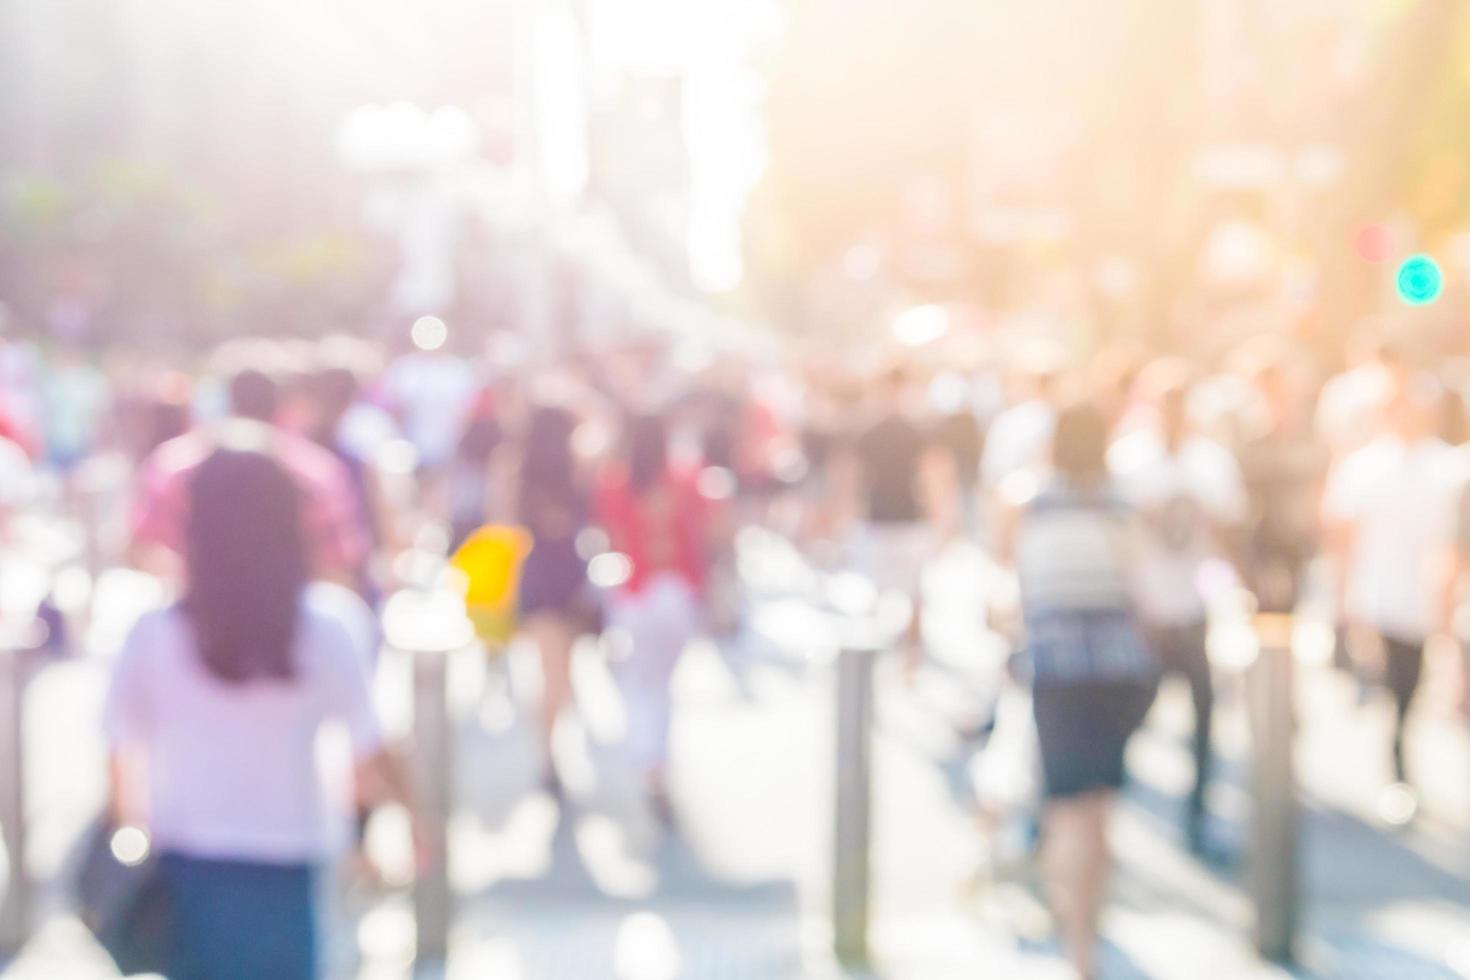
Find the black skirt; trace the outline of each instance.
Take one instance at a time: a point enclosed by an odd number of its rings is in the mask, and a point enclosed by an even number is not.
[[[1037,727],[1047,799],[1071,798],[1098,790],[1122,788],[1125,778],[1124,756],[1128,740],[1141,725],[1154,699],[1158,683],[1153,680],[1093,680],[1039,685],[1033,690],[1033,709]]]

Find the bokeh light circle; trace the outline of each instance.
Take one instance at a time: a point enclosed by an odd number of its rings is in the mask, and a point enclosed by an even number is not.
[[[1417,306],[1428,305],[1438,299],[1443,290],[1443,274],[1438,264],[1430,256],[1419,254],[1408,257],[1399,265],[1396,278],[1396,287],[1400,299],[1408,305]]]
[[[632,576],[632,564],[628,556],[615,552],[606,552],[591,559],[588,564],[587,575],[592,584],[603,589],[616,588],[626,583]]]
[[[893,324],[893,335],[898,342],[908,347],[921,347],[940,339],[948,333],[950,328],[950,319],[948,311],[941,305],[929,304],[908,309],[897,315]]]
[[[118,829],[110,839],[110,848],[116,860],[125,866],[132,867],[142,864],[146,859],[150,850],[150,842],[147,834],[138,827],[125,826]]]
[[[1368,224],[1359,229],[1355,236],[1354,243],[1355,250],[1361,259],[1372,263],[1382,263],[1389,258],[1392,248],[1391,236],[1389,230],[1381,224]]]
[[[424,316],[417,319],[411,327],[411,338],[414,345],[419,349],[425,351],[436,351],[443,347],[447,339],[447,326],[443,320],[434,316]]]

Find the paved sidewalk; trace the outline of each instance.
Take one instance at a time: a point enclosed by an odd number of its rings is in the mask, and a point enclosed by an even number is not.
[[[679,832],[661,829],[632,788],[618,747],[623,719],[612,667],[591,648],[579,652],[574,672],[580,711],[559,734],[557,749],[568,787],[562,804],[538,790],[529,706],[537,695],[534,661],[523,651],[488,669],[475,657],[458,664],[460,815],[453,826],[455,886],[464,898],[452,940],[451,978],[660,980],[757,977],[832,980],[843,975],[823,952],[831,819],[833,692],[826,630],[806,599],[811,582],[801,564],[769,543],[755,550],[747,578],[758,585],[748,641],[726,655],[707,643],[692,648],[677,674],[673,777]],[[931,576],[933,657],[911,686],[889,660],[879,664],[874,780],[874,974],[892,980],[1061,976],[1046,910],[1027,881],[977,886],[983,848],[970,814],[966,768],[978,744],[955,733],[988,711],[1002,646],[980,628],[985,567],[977,554],[960,549]],[[1410,743],[1425,785],[1424,814],[1411,830],[1388,831],[1376,819],[1376,795],[1385,778],[1386,712],[1381,702],[1358,706],[1354,687],[1308,657],[1301,678],[1304,909],[1301,975],[1352,978],[1470,977],[1470,779],[1470,742],[1445,705],[1433,670]],[[1171,685],[1130,758],[1137,782],[1122,803],[1114,835],[1121,863],[1105,928],[1104,978],[1276,978],[1289,974],[1255,959],[1248,940],[1252,912],[1233,871],[1206,868],[1183,852],[1176,822],[1189,778],[1187,696]],[[105,665],[85,660],[50,668],[31,691],[36,869],[53,875],[100,791],[100,745],[94,729]],[[336,931],[337,946],[361,953],[354,975],[365,980],[408,977],[413,920],[401,895],[357,908],[353,925]],[[1222,762],[1211,804],[1226,842],[1242,843],[1249,803],[1243,783],[1248,746],[1238,691],[1224,670],[1217,733]],[[6,980],[107,977],[94,949],[74,921],[52,915],[25,957],[0,973]],[[390,660],[383,676],[389,714],[402,720],[405,673]],[[375,837],[394,839],[390,818]]]
[[[1120,863],[1104,928],[1103,977],[1210,978],[1309,976],[1340,978],[1450,978],[1470,976],[1470,761],[1470,739],[1448,703],[1444,662],[1432,666],[1411,733],[1411,766],[1423,779],[1424,809],[1411,829],[1389,829],[1377,819],[1377,795],[1387,780],[1388,710],[1381,697],[1358,707],[1356,686],[1321,663],[1325,649],[1308,634],[1300,663],[1298,769],[1303,810],[1301,863],[1304,894],[1299,965],[1293,973],[1258,960],[1249,943],[1253,911],[1239,881],[1245,868],[1206,868],[1185,851],[1178,824],[1192,771],[1187,742],[1192,710],[1182,681],[1167,682],[1152,717],[1129,755],[1134,783],[1121,802],[1113,835]],[[880,675],[879,738],[875,767],[878,895],[875,949],[880,975],[891,978],[1056,975],[1058,961],[1046,913],[1029,882],[976,887],[974,872],[980,860],[979,836],[969,818],[966,766],[976,746],[953,733],[985,688],[1002,653],[979,627],[985,564],[977,553],[957,548],[931,575],[932,663],[911,688],[891,663]],[[1219,777],[1210,799],[1219,837],[1238,853],[1245,843],[1250,805],[1247,782],[1250,747],[1239,676],[1220,668],[1216,731]]]

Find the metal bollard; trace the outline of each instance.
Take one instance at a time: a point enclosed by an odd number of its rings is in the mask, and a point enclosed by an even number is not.
[[[3,836],[8,868],[3,896],[0,900],[0,953],[16,953],[29,938],[32,923],[33,885],[27,872],[25,855],[27,846],[24,747],[24,700],[32,666],[32,652],[37,643],[34,636],[0,635],[0,832]]]
[[[391,597],[384,610],[384,631],[389,645],[413,656],[413,741],[412,764],[416,780],[415,790],[424,830],[427,866],[421,867],[414,883],[413,904],[417,938],[417,959],[420,965],[443,963],[447,958],[455,902],[449,878],[448,828],[453,809],[454,733],[448,702],[448,665],[450,656],[474,644],[474,630],[464,613],[462,598],[454,595],[409,590]]]
[[[420,960],[444,961],[447,957],[449,925],[453,915],[453,897],[448,876],[448,823],[452,807],[453,737],[446,704],[447,690],[446,656],[416,651],[413,668],[414,700],[413,757],[417,774],[417,800],[430,840],[426,842],[428,852],[428,866],[421,869],[413,889],[413,902],[417,933],[417,953]]]
[[[1251,861],[1247,883],[1255,910],[1254,940],[1259,953],[1269,960],[1284,963],[1292,962],[1299,904],[1298,819],[1293,755],[1295,721],[1291,616],[1280,614],[1261,614],[1254,620],[1260,648],[1246,678],[1254,757],[1252,777],[1253,815],[1251,826]]]
[[[868,931],[870,907],[871,783],[873,705],[873,666],[879,647],[874,643],[845,644],[837,659],[836,782],[834,852],[832,890],[832,919],[834,950],[841,963],[859,967],[868,961]]]

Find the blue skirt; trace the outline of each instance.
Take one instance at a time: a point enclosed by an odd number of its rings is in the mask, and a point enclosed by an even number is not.
[[[309,865],[280,865],[235,861],[207,860],[166,853],[160,857],[159,869],[169,893],[176,932],[168,978],[175,980],[312,980],[319,976],[318,965],[314,870]]]

